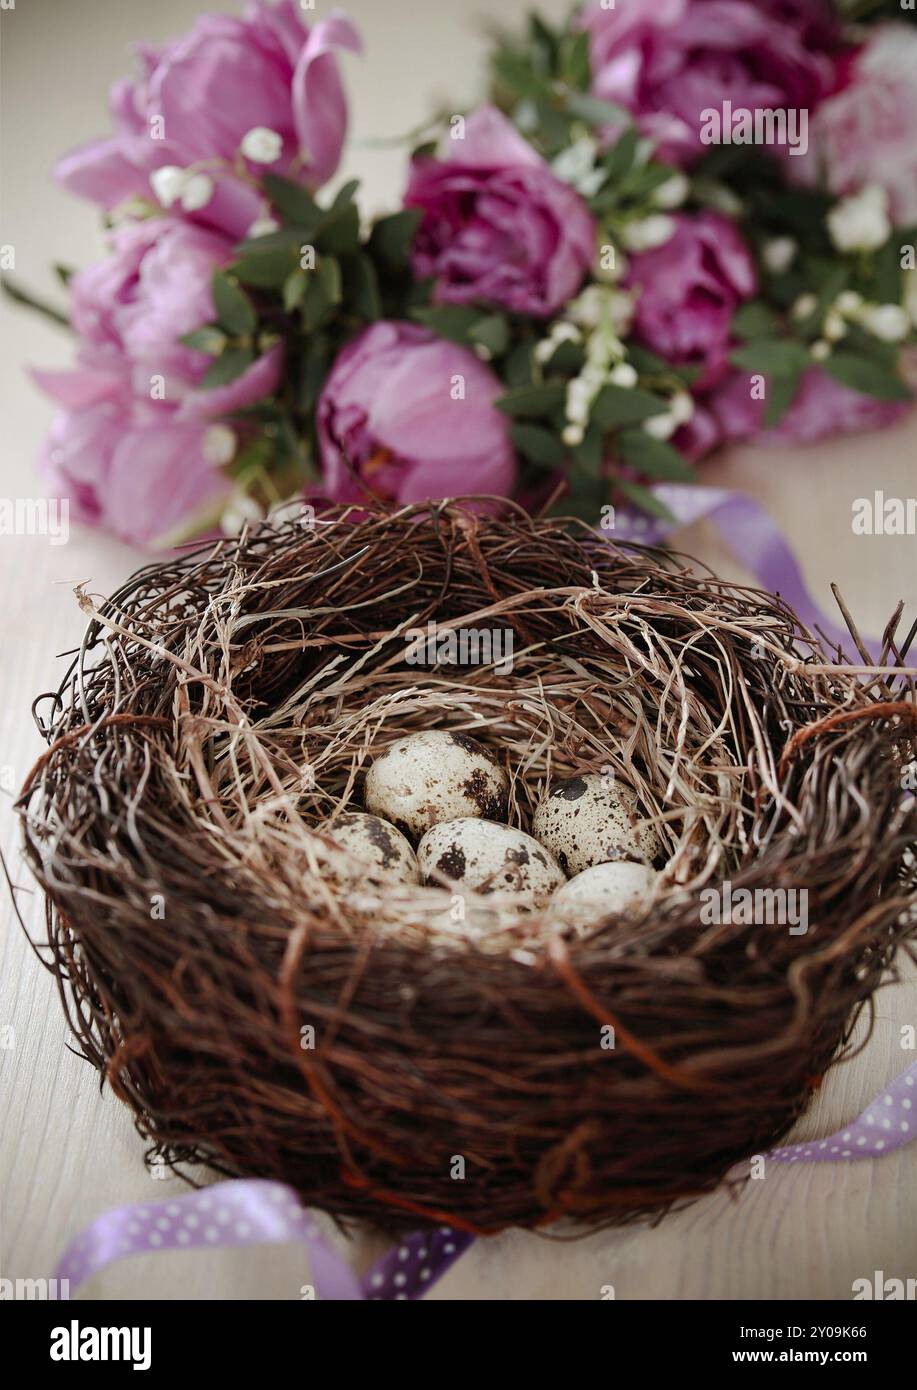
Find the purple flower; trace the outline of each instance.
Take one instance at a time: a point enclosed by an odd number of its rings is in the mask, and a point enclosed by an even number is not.
[[[816,178],[820,166],[831,192],[844,196],[868,186],[878,186],[886,192],[894,226],[908,226],[917,221],[917,33],[905,24],[880,25],[852,61],[848,85],[820,105],[813,124],[815,158],[799,172]]]
[[[908,402],[887,402],[844,387],[816,365],[804,374],[794,402],[775,428],[762,430],[763,401],[751,399],[748,374],[736,372],[718,386],[705,403],[719,424],[724,441],[748,440],[763,446],[784,446],[797,443],[810,443],[838,434],[863,432],[885,428],[910,409]]]
[[[73,519],[101,526],[128,542],[147,544],[163,540],[172,529],[215,508],[229,487],[213,458],[207,422],[182,420],[175,406],[133,395],[126,372],[96,364],[71,373],[35,373],[40,385],[63,407],[55,418],[39,464],[53,495],[68,499]]]
[[[503,390],[500,382],[471,352],[410,323],[385,321],[370,326],[340,353],[325,384],[318,406],[318,432],[327,493],[339,501],[360,501],[369,493],[400,503],[474,493],[509,495],[515,478],[515,458],[508,438],[507,420],[492,404]]]
[[[242,18],[203,14],[186,37],[159,46],[139,45],[141,75],[137,81],[123,80],[113,87],[110,104],[115,134],[71,152],[58,166],[57,177],[66,187],[108,209],[137,196],[182,210],[197,220],[239,239],[258,217],[263,201],[253,182],[266,167],[316,187],[327,181],[337,168],[347,124],[346,103],[337,68],[336,49],[360,50],[360,40],[352,24],[336,11],[309,30],[294,0],[252,0]],[[242,141],[251,131],[264,133],[253,145],[258,157],[238,160]],[[187,170],[198,173],[190,185]]]
[[[579,194],[556,178],[545,162],[498,110],[487,106],[466,119],[463,138],[448,140],[448,157],[415,159],[404,203],[425,213],[414,242],[413,267],[419,277],[435,277],[435,299],[451,303],[487,302],[536,317],[550,317],[577,292],[596,252],[596,233],[593,221]]]
[[[183,416],[230,415],[273,393],[279,383],[283,358],[282,344],[274,346],[228,386],[206,391],[199,386],[211,359],[203,353],[184,347],[179,338],[215,319],[212,285],[213,272],[233,257],[229,239],[200,227],[164,219],[124,224],[110,236],[111,256],[74,276],[71,284],[73,325],[80,337],[77,362],[94,370],[100,366],[130,380],[136,395],[163,399],[180,408]]]
[[[832,88],[833,64],[825,49],[835,43],[838,29],[827,0],[674,0],[653,0],[653,4],[623,3],[608,9],[597,3],[588,6],[580,21],[589,34],[593,94],[630,110],[642,131],[657,141],[660,158],[685,166],[699,158],[707,148],[701,141],[702,111],[721,108],[726,100],[736,109],[807,110]]]
[[[623,283],[639,290],[634,322],[635,335],[648,347],[674,365],[700,367],[701,373],[695,385],[701,389],[711,386],[727,372],[731,320],[738,303],[754,295],[757,281],[751,256],[733,223],[714,211],[676,217],[676,231],[663,246],[633,256]]]

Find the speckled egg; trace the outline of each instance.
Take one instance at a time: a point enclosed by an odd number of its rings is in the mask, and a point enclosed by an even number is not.
[[[520,911],[533,911],[543,904],[564,880],[563,871],[549,852],[533,838],[520,830],[486,820],[466,817],[435,825],[425,834],[418,847],[417,856],[422,876],[427,883],[441,883],[443,878],[453,881],[457,888],[485,894],[500,892],[513,893],[518,896]]]
[[[572,878],[557,891],[551,901],[549,909],[550,920],[560,926],[575,928],[581,931],[592,927],[603,918],[613,913],[641,912],[653,893],[660,876],[656,870],[646,864],[629,861],[617,861],[595,865]]]
[[[408,884],[418,884],[420,876],[416,857],[408,840],[395,826],[375,815],[363,813],[346,813],[327,827],[327,835],[336,845],[350,853],[366,867],[368,880],[393,880]],[[351,881],[355,881],[359,876],[354,874]]]
[[[597,773],[585,773],[555,783],[549,795],[540,802],[533,817],[532,831],[535,837],[552,852],[567,874],[574,875],[597,864],[630,858],[651,861],[660,854],[661,844],[655,830],[649,825],[638,826],[642,813],[634,793],[627,786]]]
[[[475,740],[462,733],[431,731],[411,735],[398,740],[375,759],[366,777],[364,800],[367,811],[389,820],[414,841],[432,826],[459,818],[502,819],[506,814],[509,780],[491,752]]]

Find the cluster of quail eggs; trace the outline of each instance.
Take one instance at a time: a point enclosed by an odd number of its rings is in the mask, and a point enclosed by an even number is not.
[[[328,828],[330,838],[363,865],[372,880],[433,885],[483,895],[494,893],[509,895],[518,914],[529,914],[546,908],[556,926],[584,930],[604,915],[637,911],[650,899],[659,876],[652,865],[662,849],[655,831],[643,821],[637,800],[632,790],[598,773],[585,773],[556,783],[535,809],[531,835],[506,824],[509,785],[506,773],[489,749],[461,732],[429,731],[403,737],[389,746],[372,764],[365,781],[364,812],[344,814]]]

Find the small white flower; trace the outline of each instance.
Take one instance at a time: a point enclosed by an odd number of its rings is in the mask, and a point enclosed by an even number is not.
[[[677,391],[671,398],[669,406],[670,412],[675,419],[678,425],[686,424],[693,416],[695,409],[693,398],[686,391]]]
[[[624,242],[631,251],[642,251],[656,248],[668,242],[676,230],[675,220],[664,213],[660,213],[641,220],[631,222],[624,229]]]
[[[283,138],[276,130],[262,126],[252,127],[241,140],[240,151],[245,158],[253,162],[267,165],[276,162],[283,152]]]
[[[246,493],[239,491],[231,497],[220,519],[220,527],[226,535],[236,535],[240,533],[247,522],[256,522],[261,520],[263,516],[263,511],[256,501]]]
[[[637,385],[638,375],[632,364],[625,362],[620,362],[613,367],[609,375],[609,380],[614,384],[625,389],[631,389]]]
[[[213,180],[206,174],[199,173],[191,176],[186,180],[181,197],[181,204],[184,210],[191,212],[199,210],[207,205],[213,196],[214,188]]]
[[[674,414],[667,412],[650,417],[643,422],[644,431],[660,441],[668,440],[677,430],[679,423]]]
[[[635,295],[627,291],[616,290],[611,294],[609,302],[613,329],[620,336],[627,336],[631,329],[635,308]]]
[[[275,231],[279,230],[280,224],[272,217],[266,215],[255,219],[248,229],[246,234],[248,238],[255,238],[269,234]]]
[[[558,320],[551,326],[550,337],[557,344],[567,341],[578,342],[582,340],[582,333],[576,325],[565,320]]]
[[[831,309],[824,319],[823,331],[825,338],[834,343],[845,336],[848,330],[847,325],[843,317],[836,309]]]
[[[225,465],[232,461],[237,449],[237,439],[234,431],[228,426],[224,424],[211,424],[203,435],[202,450],[205,460],[216,466]]]
[[[165,165],[153,171],[150,176],[150,183],[158,201],[165,208],[171,207],[180,198],[186,183],[187,176],[185,170],[179,166]]]
[[[583,442],[584,435],[584,431],[581,426],[573,424],[569,424],[564,429],[562,433],[562,442],[569,447],[576,447]]]
[[[818,306],[818,301],[816,296],[811,293],[806,293],[797,298],[792,307],[792,314],[794,318],[801,319],[807,318],[813,314]]]
[[[828,230],[835,245],[841,251],[874,250],[883,245],[891,234],[891,225],[888,215],[888,196],[884,189],[873,185],[868,185],[859,192],[840,200],[827,215]]]
[[[885,342],[899,342],[908,336],[910,327],[909,316],[905,309],[895,303],[864,307],[860,315],[860,322],[874,336]]]
[[[813,342],[810,350],[812,358],[816,361],[823,361],[829,357],[831,353],[831,344],[823,339]]]
[[[665,209],[673,209],[679,207],[685,200],[689,191],[689,182],[686,176],[681,172],[677,171],[654,191],[652,198],[657,207]]]
[[[769,240],[764,245],[762,255],[766,268],[774,274],[782,274],[789,268],[795,258],[798,251],[798,242],[791,236],[780,236]]]
[[[863,298],[858,292],[851,290],[844,290],[837,298],[835,302],[835,308],[841,313],[847,315],[856,313],[863,305]]]
[[[536,363],[543,365],[547,363],[553,356],[556,349],[556,345],[552,339],[548,338],[539,341],[535,346],[533,355]]]
[[[599,325],[607,299],[607,292],[597,285],[587,287],[569,306],[569,310],[580,324],[587,329],[594,329]]]

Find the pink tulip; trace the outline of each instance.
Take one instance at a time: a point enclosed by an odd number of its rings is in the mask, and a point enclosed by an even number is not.
[[[504,416],[492,405],[503,389],[500,382],[471,352],[410,323],[383,321],[370,326],[341,352],[325,384],[318,406],[318,432],[325,473],[324,490],[338,501],[358,501],[370,494],[400,503],[474,493],[509,495],[515,478],[515,461]]]
[[[203,14],[185,37],[160,46],[139,46],[141,73],[136,81],[123,80],[113,88],[110,104],[115,133],[72,152],[58,165],[57,177],[66,187],[108,209],[132,198],[161,201],[151,176],[165,167],[197,170],[212,182],[212,193],[199,186],[183,205],[180,191],[164,203],[191,219],[224,232],[236,240],[245,235],[264,205],[254,182],[264,170],[300,179],[312,189],[325,183],[338,167],[347,121],[347,107],[337,67],[337,50],[360,51],[360,39],[352,23],[336,11],[309,29],[295,0],[252,0],[242,18]],[[255,129],[274,133],[280,152],[268,163],[243,158],[244,179],[235,167],[244,137]]]

